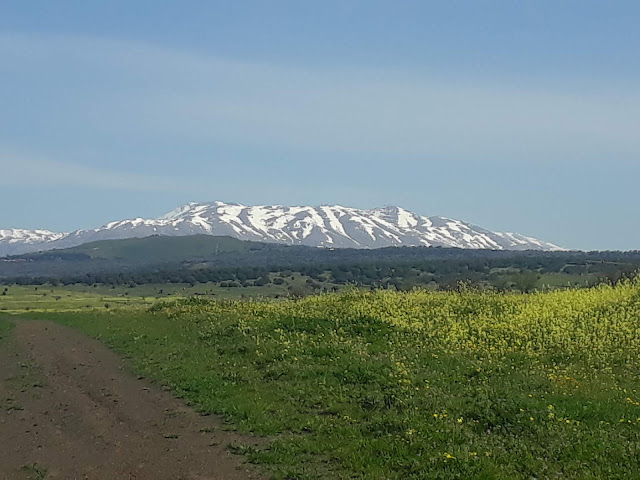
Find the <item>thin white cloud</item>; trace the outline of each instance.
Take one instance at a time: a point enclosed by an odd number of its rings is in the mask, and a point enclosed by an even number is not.
[[[640,151],[640,117],[640,91],[633,87],[615,91],[594,89],[577,78],[574,83],[546,81],[546,86],[518,83],[513,79],[467,79],[437,77],[420,72],[395,72],[367,69],[340,70],[285,67],[225,59],[171,49],[88,37],[47,37],[0,34],[0,55],[7,70],[43,75],[42,86],[47,86],[47,76],[53,77],[52,95],[60,94],[65,100],[65,119],[96,136],[159,138],[176,143],[232,144],[268,148],[289,148],[339,154],[382,154],[389,158],[412,158],[472,160],[547,161],[636,158]]]
[[[152,192],[203,191],[203,185],[190,181],[178,181],[174,178],[168,178],[151,174],[144,174],[126,173],[88,166],[78,163],[71,163],[32,153],[19,152],[0,147],[0,186],[19,186],[23,187],[42,186],[78,187],[111,190],[146,191]]]

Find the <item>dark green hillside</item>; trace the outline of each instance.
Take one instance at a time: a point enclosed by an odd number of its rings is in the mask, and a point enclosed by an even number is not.
[[[224,287],[266,287],[272,284],[280,289],[291,286],[308,293],[333,289],[337,285],[353,284],[364,287],[407,290],[417,287],[433,289],[456,289],[460,281],[475,287],[527,291],[544,288],[562,288],[593,285],[602,281],[615,281],[634,275],[640,268],[640,252],[560,252],[476,250],[429,247],[392,247],[377,249],[335,249],[241,241],[230,237],[196,235],[173,237],[159,236],[94,242],[71,248],[30,254],[0,259],[0,282],[4,284],[37,285],[44,283],[130,285],[155,284],[200,284],[211,283]]]
[[[187,265],[207,264],[216,265],[235,265],[238,261],[252,255],[261,255],[261,251],[275,246],[260,243],[243,241],[225,236],[194,235],[192,236],[153,236],[142,238],[97,241],[70,248],[39,252],[4,258],[0,258],[0,278],[15,277],[36,277],[59,278],[71,275],[83,275],[89,273],[127,272],[182,268]]]
[[[143,265],[153,265],[162,266],[209,261],[215,263],[218,258],[231,255],[240,257],[251,252],[259,252],[274,246],[261,243],[244,241],[225,236],[196,235],[190,236],[165,236],[156,235],[142,238],[118,239],[96,241],[73,247],[0,258],[0,276],[5,276],[6,271],[15,270],[15,265],[35,273],[48,265],[54,264],[66,271],[65,265],[69,264],[80,271],[89,265],[100,266],[102,269],[111,265],[120,268],[137,267]]]
[[[72,255],[87,256],[92,259],[127,260],[127,261],[145,263],[188,261],[214,258],[221,253],[234,252],[246,252],[252,250],[260,249],[264,246],[259,243],[243,241],[225,236],[198,235],[177,237],[163,236],[155,236],[117,240],[106,240],[93,242],[62,250],[34,254],[26,256],[31,258]]]

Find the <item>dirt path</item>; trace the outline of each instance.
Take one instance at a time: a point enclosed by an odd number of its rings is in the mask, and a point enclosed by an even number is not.
[[[238,436],[222,430],[220,422],[213,417],[202,416],[147,381],[135,378],[123,370],[122,360],[99,343],[75,331],[49,322],[37,321],[21,321],[16,326],[11,338],[0,345],[0,479],[74,479],[227,480],[260,478],[242,464],[243,458],[227,453],[226,446],[230,443],[258,443],[255,438]]]

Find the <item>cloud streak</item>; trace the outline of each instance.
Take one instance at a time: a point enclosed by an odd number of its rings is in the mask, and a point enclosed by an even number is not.
[[[175,178],[171,178],[149,174],[138,174],[126,173],[74,163],[64,162],[53,158],[0,148],[0,186],[11,186],[34,187],[55,185],[62,187],[78,187],[94,189],[151,192],[201,192],[207,187],[203,184],[183,179],[177,182]]]
[[[139,44],[80,37],[30,37],[18,35],[0,35],[0,53],[5,69],[17,78],[29,75],[49,76],[41,82],[52,95],[41,99],[57,115],[45,114],[42,122],[67,121],[91,140],[124,139],[154,148],[149,142],[211,145],[250,145],[257,148],[322,152],[328,155],[375,155],[400,161],[404,159],[517,162],[597,161],[602,159],[623,162],[640,154],[639,120],[640,92],[632,87],[603,91],[578,80],[534,85],[511,79],[470,79],[429,75],[424,72],[395,72],[366,69],[341,70],[296,68],[238,61]]]

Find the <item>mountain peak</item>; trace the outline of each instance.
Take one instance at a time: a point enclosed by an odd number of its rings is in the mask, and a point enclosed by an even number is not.
[[[0,256],[75,246],[90,241],[163,235],[174,236],[200,234],[232,237],[244,240],[338,248],[376,248],[392,246],[436,246],[479,249],[562,250],[556,245],[520,234],[492,232],[461,221],[440,217],[425,217],[398,206],[390,205],[369,210],[333,205],[313,206],[290,206],[274,205],[248,206],[236,203],[215,201],[204,203],[190,202],[156,219],[138,218],[111,222],[94,230],[80,230],[67,234],[36,230],[0,230]]]

